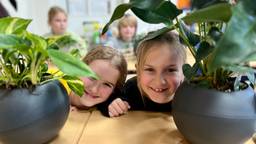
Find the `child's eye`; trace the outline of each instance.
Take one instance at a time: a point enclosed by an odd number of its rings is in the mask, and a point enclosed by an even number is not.
[[[153,72],[155,70],[152,68],[145,68],[144,71]]]
[[[103,83],[103,85],[109,87],[109,88],[113,88],[113,85],[112,85],[108,83]]]
[[[96,79],[92,77],[88,77],[88,79],[92,80],[90,81],[95,81]]]
[[[174,72],[179,71],[175,68],[170,68],[166,71],[170,72]]]

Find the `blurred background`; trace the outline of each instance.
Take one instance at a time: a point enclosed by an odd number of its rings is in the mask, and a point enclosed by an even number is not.
[[[47,20],[47,16],[49,8],[53,6],[58,6],[64,9],[68,14],[68,29],[73,32],[79,35],[88,41],[95,43],[99,43],[101,40],[98,36],[101,29],[106,23],[110,18],[116,6],[122,3],[128,2],[130,0],[68,0],[0,0],[1,4],[6,10],[10,16],[16,16],[24,18],[33,19],[31,24],[28,29],[32,32],[37,34],[42,35],[51,30],[48,25]],[[144,33],[161,27],[161,25],[153,25],[147,24],[138,19],[138,23],[137,34]],[[112,32],[113,31],[109,31],[106,36],[111,36]],[[173,3],[176,3],[176,0],[172,0]],[[114,23],[112,27],[116,27]],[[115,28],[112,29],[115,31]]]

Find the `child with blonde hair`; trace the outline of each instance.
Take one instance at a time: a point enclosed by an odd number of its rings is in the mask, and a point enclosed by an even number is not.
[[[132,78],[127,81],[125,85],[120,98],[116,98],[108,107],[109,115],[111,117],[119,116],[127,112],[128,109],[135,110],[158,111],[166,111],[170,112],[172,108],[171,102],[177,89],[183,81],[184,77],[182,70],[182,66],[186,61],[186,53],[185,49],[181,43],[179,42],[177,34],[171,32],[167,32],[167,33],[160,35],[155,38],[149,40],[145,40],[140,43],[137,50],[137,76]]]
[[[136,34],[137,28],[137,20],[135,16],[130,14],[125,14],[119,21],[117,26],[118,30],[118,36],[116,37],[114,37],[107,41],[106,46],[110,46],[117,49],[124,54],[125,57],[127,61],[134,60],[135,56],[133,51],[134,47],[134,42]]]

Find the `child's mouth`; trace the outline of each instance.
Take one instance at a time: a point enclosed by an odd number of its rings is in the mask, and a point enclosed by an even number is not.
[[[86,91],[84,91],[85,95],[86,96],[90,98],[97,99],[95,98],[99,98],[99,96],[96,96],[91,94]]]
[[[150,89],[154,91],[154,92],[161,93],[167,90],[167,88],[154,88],[150,87]]]

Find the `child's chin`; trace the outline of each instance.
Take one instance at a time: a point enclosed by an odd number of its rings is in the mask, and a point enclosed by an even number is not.
[[[168,98],[170,97],[166,98],[168,97],[160,99],[158,98],[159,99],[149,98],[156,103],[163,104],[170,102],[172,99],[173,98]]]

